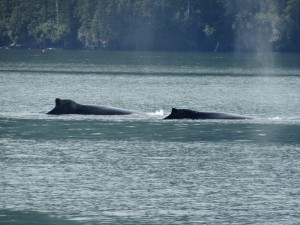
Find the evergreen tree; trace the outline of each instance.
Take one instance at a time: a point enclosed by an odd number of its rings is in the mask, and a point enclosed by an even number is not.
[[[216,50],[225,51],[235,50],[250,51],[269,51],[273,50],[280,51],[300,51],[300,45],[299,41],[300,35],[300,0],[25,0],[0,0],[0,46],[42,47],[77,48],[97,49],[156,50],[189,50],[212,51]]]

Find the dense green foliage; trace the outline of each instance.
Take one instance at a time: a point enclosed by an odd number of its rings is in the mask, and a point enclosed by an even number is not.
[[[0,46],[41,48],[52,47],[75,49],[81,48],[94,49],[147,50],[176,50],[227,51],[235,50],[266,51],[274,50],[279,51],[300,51],[300,0],[0,0]]]

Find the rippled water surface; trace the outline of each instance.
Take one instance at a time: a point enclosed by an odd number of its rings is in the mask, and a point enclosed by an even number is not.
[[[20,225],[25,224],[179,224],[300,224],[300,215],[300,55],[276,54],[256,55],[252,54],[131,52],[67,51],[28,51],[0,50],[0,224]],[[126,116],[95,116],[73,115],[50,116],[45,113],[53,109],[55,97],[71,99],[79,103],[108,105],[133,110],[140,113]],[[232,121],[210,120],[201,121],[187,120],[162,121],[170,112],[173,107],[209,111],[226,112],[254,116],[254,120]]]

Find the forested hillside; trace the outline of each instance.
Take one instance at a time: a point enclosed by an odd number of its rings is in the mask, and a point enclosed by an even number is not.
[[[235,50],[248,51],[272,50],[277,51],[295,51],[300,52],[300,0],[0,0],[0,46],[31,48],[46,48],[51,47],[73,49],[101,49],[124,50],[188,50],[211,51],[231,51]]]

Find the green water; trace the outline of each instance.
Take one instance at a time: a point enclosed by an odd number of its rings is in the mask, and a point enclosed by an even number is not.
[[[300,56],[291,54],[269,54],[265,55],[245,54],[199,53],[67,51],[49,50],[45,52],[31,51],[0,50],[0,171],[0,224],[300,224],[300,182]],[[83,104],[108,105],[137,111],[142,113],[126,116],[95,116],[73,115],[50,116],[45,113],[53,109],[55,97],[67,98]],[[167,121],[161,120],[170,113],[172,107],[187,108],[203,111],[227,112],[253,116],[255,120],[237,121],[208,120],[204,121],[179,120]]]

